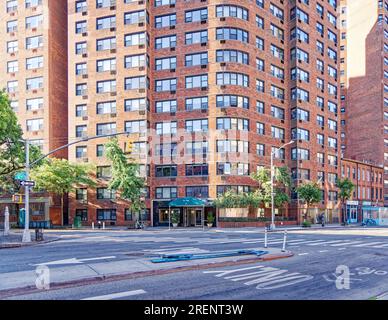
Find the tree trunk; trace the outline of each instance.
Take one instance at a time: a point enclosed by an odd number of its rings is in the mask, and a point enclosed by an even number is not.
[[[63,227],[64,219],[64,194],[62,194],[61,197],[61,213],[62,221],[62,225]]]

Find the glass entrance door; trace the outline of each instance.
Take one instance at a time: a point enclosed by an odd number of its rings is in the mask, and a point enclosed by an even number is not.
[[[202,226],[202,210],[200,209],[196,209],[195,212],[196,222],[196,226]]]
[[[347,215],[348,223],[357,223],[358,221],[358,213],[357,206],[349,206],[347,210]]]

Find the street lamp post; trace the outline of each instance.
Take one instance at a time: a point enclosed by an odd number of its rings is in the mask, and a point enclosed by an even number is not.
[[[273,230],[276,228],[274,219],[275,221],[274,194],[274,183],[275,169],[273,163],[273,158],[276,153],[281,149],[282,149],[286,146],[291,144],[295,142],[292,139],[291,141],[272,151],[271,152],[271,164],[270,162],[271,168],[271,222],[270,229]]]
[[[25,224],[23,233],[22,242],[26,243],[31,242],[31,236],[29,228],[29,211],[30,213],[29,206],[29,191],[30,185],[29,187],[27,183],[25,186]],[[29,179],[30,164],[29,157],[29,141],[27,138],[25,141],[26,165],[25,163],[26,169],[26,175],[25,175],[27,182]]]

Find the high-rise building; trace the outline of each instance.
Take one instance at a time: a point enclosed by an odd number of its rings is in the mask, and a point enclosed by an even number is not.
[[[318,208],[326,210],[331,220],[338,221],[337,191],[335,185],[340,172],[339,123],[338,101],[339,35],[336,0],[323,1],[303,0],[299,1],[263,0],[224,3],[216,0],[157,0],[145,1],[115,0],[80,1],[68,0],[69,68],[69,141],[99,135],[127,132],[128,136],[119,135],[121,147],[133,141],[133,153],[141,164],[141,174],[147,177],[146,208],[139,218],[155,225],[168,224],[169,200],[185,197],[206,199],[205,217],[211,212],[216,213],[210,201],[229,189],[244,193],[256,185],[248,176],[260,166],[269,166],[272,151],[276,166],[289,166],[295,186],[306,180],[318,180],[322,187],[323,200]],[[140,216],[129,210],[128,204],[106,187],[110,175],[109,164],[104,157],[104,143],[108,140],[102,138],[75,145],[69,149],[69,160],[96,163],[99,185],[96,190],[80,188],[70,199],[70,220],[79,215],[86,224],[99,220],[114,224],[130,224]],[[181,224],[186,226],[201,224],[202,207],[173,207],[181,216]],[[299,220],[300,201],[294,193],[289,208],[275,213],[289,220]],[[250,217],[254,220],[271,214],[267,207]],[[235,217],[219,217],[219,224],[226,224]],[[291,140],[295,141],[283,149],[275,150]]]
[[[1,20],[0,37],[1,41],[0,52],[2,59],[0,66],[0,88],[5,89],[9,96],[12,107],[16,113],[25,136],[32,144],[40,146],[43,153],[45,153],[67,143],[67,138],[67,31],[67,1],[47,0],[2,0],[0,4]],[[32,210],[36,219],[45,220],[52,219],[55,224],[62,224],[60,210],[52,216],[48,213],[50,205],[49,197],[42,199],[41,194],[39,199],[32,198]],[[56,157],[67,157],[67,150],[57,153]]]
[[[386,94],[388,87],[387,79],[388,75],[388,59],[385,55],[388,51],[388,44],[386,40],[388,36],[385,26],[387,22],[386,12],[388,8],[388,2],[381,0],[342,0],[340,4],[341,42],[340,62],[341,70],[341,110],[342,116],[341,131],[342,139],[341,146],[345,157],[351,159],[374,164],[380,166],[384,166],[385,171],[384,186],[384,192],[385,204],[388,204],[388,185],[387,181],[388,163],[388,121],[388,98]]]

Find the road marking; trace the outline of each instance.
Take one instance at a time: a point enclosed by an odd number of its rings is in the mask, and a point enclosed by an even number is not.
[[[309,253],[299,253],[301,254],[297,254],[300,256],[309,255]]]
[[[384,244],[380,245],[372,246],[374,248],[383,248],[388,247],[388,244]]]
[[[332,241],[327,241],[323,243],[317,243],[307,244],[310,246],[327,245],[328,244],[341,242],[345,240],[334,240]]]
[[[346,248],[338,248],[338,250],[346,250]]]
[[[134,291],[129,291],[104,295],[92,297],[81,299],[84,300],[110,300],[114,299],[121,298],[138,295],[147,293],[143,290],[132,290]]]
[[[307,281],[313,279],[313,276],[309,275],[305,275],[295,272],[289,272],[288,270],[265,266],[255,266],[246,268],[230,270],[204,271],[203,273],[216,273],[215,277],[222,277],[226,280],[235,281],[245,281],[249,279],[249,281],[243,283],[246,285],[255,285],[257,289],[266,289],[264,290],[276,289],[288,286]],[[249,270],[253,270],[251,269],[255,269],[259,271],[244,273],[240,273],[238,272]]]
[[[336,247],[343,246],[352,245],[356,243],[360,243],[362,241],[349,241],[351,242],[347,242],[338,244],[332,244],[331,247]]]
[[[53,265],[72,264],[81,264],[85,262],[92,261],[102,260],[109,259],[114,259],[117,257],[115,256],[107,256],[105,257],[88,258],[82,259],[73,258],[67,259],[54,261],[43,263],[36,264],[32,264],[32,266],[49,265]]]
[[[330,250],[321,250],[318,252],[323,253],[324,252],[328,252]]]
[[[364,247],[368,246],[373,245],[383,244],[385,242],[368,242],[370,243],[365,243],[356,245],[353,247]]]

